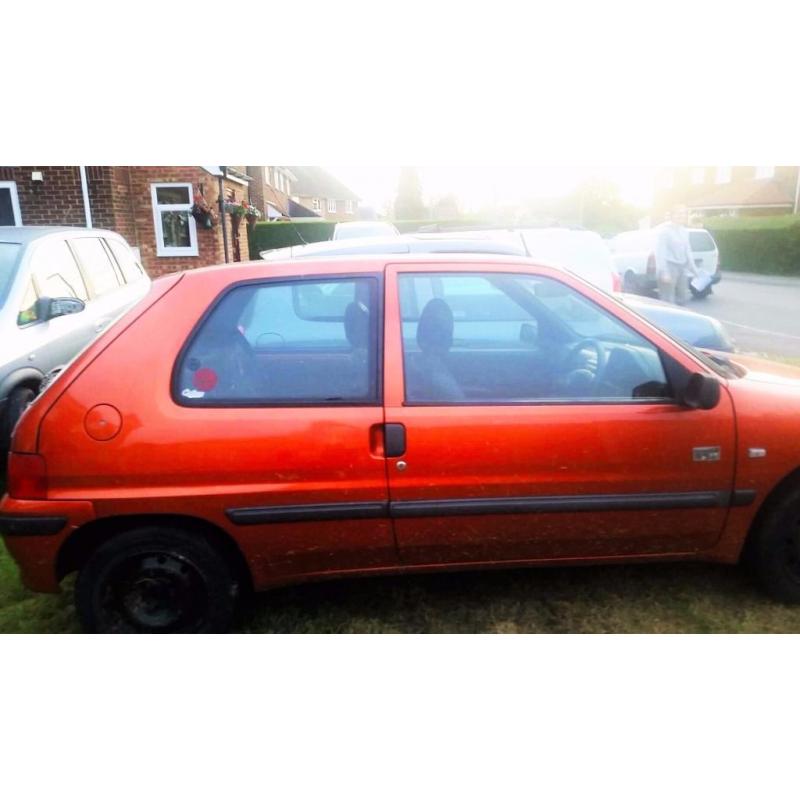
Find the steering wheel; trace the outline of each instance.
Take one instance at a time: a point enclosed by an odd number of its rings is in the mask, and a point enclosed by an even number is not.
[[[566,357],[564,364],[564,384],[570,396],[596,395],[604,377],[608,359],[606,350],[599,340],[592,338],[586,338],[577,342],[570,350]]]

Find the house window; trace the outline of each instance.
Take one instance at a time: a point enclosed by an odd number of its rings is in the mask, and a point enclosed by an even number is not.
[[[692,167],[690,174],[691,184],[700,184],[704,183],[705,175],[705,167]]]
[[[328,199],[327,204],[327,209],[328,213],[336,213],[337,208],[337,204],[335,199]]]
[[[349,216],[353,214],[353,201],[351,200],[347,200],[346,203],[346,212]]]
[[[322,211],[321,210],[321,203],[319,198],[313,198],[312,201],[312,210],[316,212]]]
[[[775,173],[775,166],[756,166],[755,171],[755,175],[756,179],[764,179],[773,178]]]
[[[151,188],[157,249],[157,255],[161,257],[182,256],[198,256],[196,224],[191,212],[192,204],[192,185],[188,183],[151,183]]]
[[[730,166],[717,166],[716,171],[715,180],[717,184],[723,184],[731,182],[732,171]]]
[[[18,226],[22,224],[21,219],[16,184],[14,181],[0,181],[0,226]]]

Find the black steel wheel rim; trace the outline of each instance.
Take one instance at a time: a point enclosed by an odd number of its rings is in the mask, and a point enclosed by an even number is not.
[[[107,627],[111,629],[131,629],[142,632],[170,632],[197,630],[206,618],[208,607],[208,591],[201,572],[188,558],[172,552],[150,552],[127,557],[112,568],[103,584],[101,594],[101,608]]]

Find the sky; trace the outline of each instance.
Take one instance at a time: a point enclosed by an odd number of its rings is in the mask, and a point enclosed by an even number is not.
[[[609,179],[618,185],[623,200],[644,208],[649,207],[652,198],[657,167],[637,166],[478,166],[441,165],[437,166],[418,166],[425,201],[429,203],[447,194],[455,194],[463,211],[476,211],[486,205],[519,203],[529,199],[548,198],[566,195],[584,181],[593,178]],[[347,166],[325,166],[325,168],[361,196],[361,204],[372,206],[380,213],[392,203],[395,197],[400,166]]]

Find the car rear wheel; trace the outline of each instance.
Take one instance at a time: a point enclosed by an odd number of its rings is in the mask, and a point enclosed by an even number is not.
[[[3,453],[9,449],[13,430],[22,414],[36,396],[35,390],[29,387],[19,387],[11,392],[7,400],[6,408],[0,420],[0,447]]]
[[[225,632],[231,625],[236,605],[237,585],[234,571],[226,558],[201,535],[171,528],[147,527],[120,534],[99,547],[91,556],[79,573],[75,589],[76,608],[84,631],[103,633],[182,633]]]
[[[758,580],[764,589],[775,598],[785,603],[800,604],[800,487],[796,487],[775,504],[766,514],[759,529],[747,549],[747,558]]]

